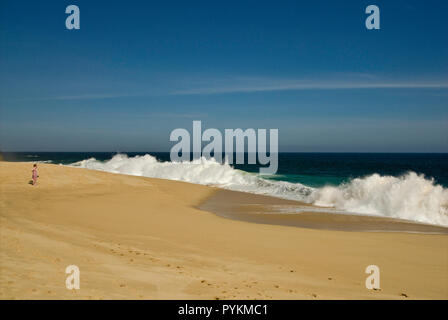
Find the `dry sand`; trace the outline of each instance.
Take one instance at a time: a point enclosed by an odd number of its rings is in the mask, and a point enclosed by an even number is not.
[[[40,179],[37,186],[30,186],[31,163],[0,162],[0,299],[272,299],[432,299],[448,299],[448,236],[444,234],[421,234],[397,232],[361,232],[314,229],[283,225],[272,225],[227,219],[197,208],[218,189],[187,183],[114,174],[47,164],[39,164]],[[381,290],[374,291],[365,289],[365,267],[373,264],[379,266],[381,271]],[[75,264],[81,269],[81,290],[68,290],[65,286],[65,267]]]

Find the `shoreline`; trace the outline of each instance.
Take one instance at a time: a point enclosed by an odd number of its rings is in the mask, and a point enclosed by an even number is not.
[[[225,218],[254,223],[263,224],[289,226],[314,229],[347,231],[370,232],[397,232],[431,234],[448,234],[448,227],[427,224],[409,220],[400,219],[367,215],[344,213],[333,213],[323,207],[318,207],[313,205],[292,200],[288,200],[267,195],[263,195],[223,189],[219,189],[197,207],[201,210],[204,210]],[[294,212],[299,208],[301,212]],[[316,207],[319,211],[315,211]]]
[[[222,217],[235,220],[261,224],[279,225],[315,229],[368,232],[398,232],[432,234],[448,234],[448,226],[437,225],[411,220],[390,217],[361,214],[339,211],[332,212],[334,208],[316,206],[312,204],[269,195],[226,189],[221,187],[170,179],[146,177],[127,174],[110,172],[67,165],[62,165],[66,167],[103,172],[121,175],[180,182],[216,189],[216,192],[205,199],[196,208],[207,211]],[[29,164],[33,162],[13,161],[4,161],[8,162]],[[61,165],[43,161],[38,164]],[[297,208],[300,212],[294,212]]]
[[[225,218],[197,208],[219,194],[219,189],[190,183],[117,174],[49,164],[39,164],[39,184],[35,187],[27,184],[30,178],[31,163],[0,162],[0,299],[275,299],[448,299],[448,236],[438,234],[417,234],[398,232],[367,232],[312,229],[293,226],[261,224]],[[381,269],[381,290],[373,291],[365,288],[366,267],[373,264]],[[67,290],[65,267],[77,264],[81,273],[81,290]]]

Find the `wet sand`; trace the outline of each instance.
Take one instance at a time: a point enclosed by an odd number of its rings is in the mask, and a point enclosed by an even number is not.
[[[282,199],[263,195],[259,195],[226,190],[219,190],[200,205],[199,209],[211,212],[223,217],[247,222],[274,225],[291,226],[303,228],[346,231],[379,232],[401,232],[439,234],[448,234],[448,228],[444,227],[408,221],[399,219],[387,218],[372,216],[325,212],[329,208],[318,207],[296,201]]]

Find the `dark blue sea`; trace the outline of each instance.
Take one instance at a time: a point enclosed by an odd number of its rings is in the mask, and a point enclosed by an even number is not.
[[[400,176],[408,172],[413,172],[421,174],[430,179],[434,179],[435,183],[448,188],[448,153],[434,153],[430,154],[424,153],[279,153],[279,167],[276,175],[270,179],[299,183],[313,187],[321,187],[325,185],[338,185],[351,179],[375,174],[391,176]],[[71,164],[83,160],[91,158],[101,161],[107,161],[117,154],[113,152],[22,152],[18,153],[2,153],[4,161],[50,162],[56,164]],[[170,154],[166,152],[129,152],[125,153],[130,157],[149,154],[161,161],[170,161]],[[249,172],[258,172],[260,165],[234,165],[235,168]]]

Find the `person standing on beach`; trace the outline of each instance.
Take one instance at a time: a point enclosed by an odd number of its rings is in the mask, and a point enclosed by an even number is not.
[[[33,166],[32,173],[32,177],[33,185],[36,185],[37,183],[37,178],[39,177],[38,175],[37,164],[34,164]]]

